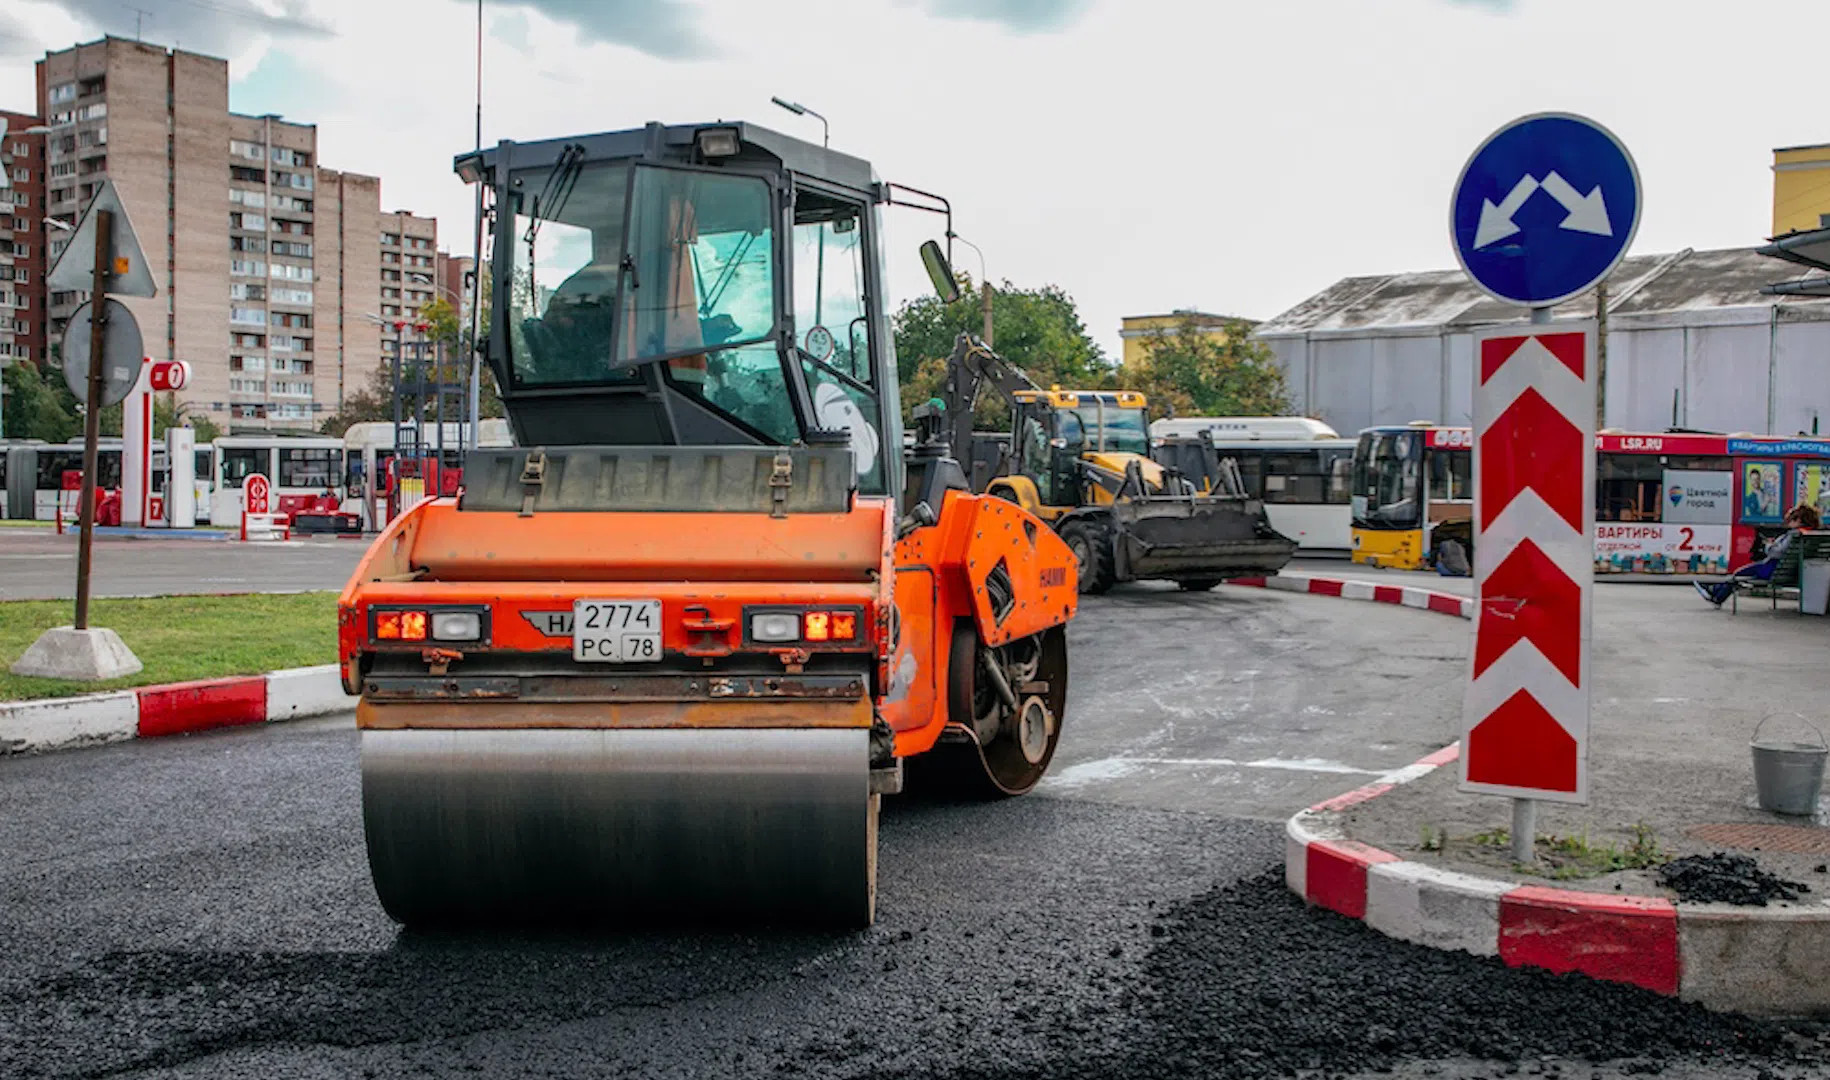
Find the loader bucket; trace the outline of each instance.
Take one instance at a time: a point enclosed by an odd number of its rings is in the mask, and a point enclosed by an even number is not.
[[[1276,573],[1292,558],[1297,544],[1271,529],[1258,500],[1236,497],[1134,499],[1117,503],[1113,507],[1121,578],[1163,578],[1183,580],[1207,580]]]

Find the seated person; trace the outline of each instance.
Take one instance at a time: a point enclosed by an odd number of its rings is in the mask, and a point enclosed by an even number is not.
[[[1719,607],[1730,598],[1741,582],[1770,581],[1775,570],[1801,530],[1816,530],[1822,527],[1821,518],[1816,509],[1808,504],[1799,504],[1788,513],[1784,521],[1787,531],[1767,545],[1762,559],[1734,570],[1729,579],[1705,585],[1702,581],[1693,581],[1693,585],[1706,600]]]

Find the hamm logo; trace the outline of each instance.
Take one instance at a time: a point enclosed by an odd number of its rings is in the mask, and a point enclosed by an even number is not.
[[[1040,583],[1042,587],[1058,587],[1066,585],[1066,568],[1062,566],[1053,566],[1040,569]]]

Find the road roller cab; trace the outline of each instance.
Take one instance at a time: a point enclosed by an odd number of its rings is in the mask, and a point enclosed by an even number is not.
[[[377,894],[402,922],[643,914],[862,925],[873,917],[878,797],[901,789],[904,758],[926,754],[940,778],[1016,795],[1039,781],[1058,740],[1066,690],[1065,624],[1075,608],[1073,557],[1046,527],[1011,503],[970,495],[958,466],[931,446],[904,463],[895,360],[883,301],[878,208],[892,198],[866,162],[747,124],[647,126],[643,129],[498,148],[459,159],[457,170],[489,195],[492,291],[487,352],[518,446],[471,453],[460,497],[419,502],[380,535],[340,600],[340,655],[346,687],[361,694],[364,820]]]

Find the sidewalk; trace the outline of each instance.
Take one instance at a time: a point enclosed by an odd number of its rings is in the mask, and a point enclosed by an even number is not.
[[[1597,589],[1595,602],[1593,669],[1595,683],[1589,752],[1592,800],[1588,806],[1540,803],[1538,833],[1584,844],[1593,859],[1610,845],[1622,852],[1652,844],[1671,857],[1728,850],[1754,855],[1766,869],[1830,894],[1830,828],[1823,828],[1830,806],[1821,803],[1817,823],[1770,814],[1756,807],[1748,743],[1757,724],[1772,715],[1765,735],[1811,742],[1817,737],[1795,713],[1821,728],[1830,728],[1830,622],[1788,611],[1749,610],[1735,616],[1711,608],[1688,590]],[[1445,768],[1342,815],[1342,825],[1351,839],[1446,868],[1487,875],[1511,873],[1510,853],[1494,834],[1510,826],[1510,800],[1458,793],[1457,769]],[[1592,873],[1569,851],[1544,867],[1540,882],[1584,891],[1669,896],[1647,869]],[[1459,734],[1445,729],[1445,745]]]
[[[1515,866],[1510,859],[1510,799],[1459,793],[1458,718],[1445,718],[1445,751],[1295,815],[1288,824],[1286,875],[1292,889],[1308,899],[1402,940],[1632,984],[1720,1009],[1777,1014],[1830,1014],[1830,800],[1820,800],[1815,818],[1786,818],[1756,806],[1748,741],[1763,718],[1773,717],[1763,737],[1815,741],[1810,725],[1823,726],[1825,621],[1786,610],[1730,616],[1679,590],[1598,589],[1594,609],[1594,704],[1590,733],[1591,802],[1585,806],[1540,802],[1534,866]],[[1661,883],[1656,869],[1673,858],[1719,855],[1752,861],[1766,875],[1754,902],[1727,903],[1727,893],[1681,895]],[[1696,875],[1713,887],[1747,884],[1746,878],[1714,859]]]

